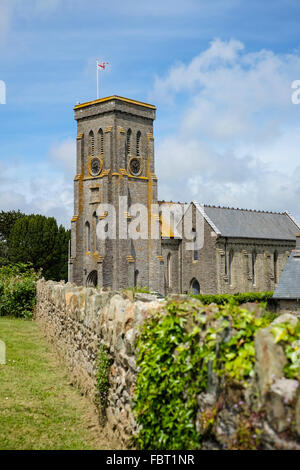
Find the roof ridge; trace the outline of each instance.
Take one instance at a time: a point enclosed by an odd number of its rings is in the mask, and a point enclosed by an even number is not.
[[[221,206],[206,204],[199,204],[204,207],[222,209],[232,210],[236,210],[250,212],[265,213],[283,215],[287,215],[291,216],[288,211],[280,212],[275,211],[271,211],[256,209],[251,209],[225,206]],[[161,203],[162,203],[182,204],[180,205],[196,203],[194,201],[188,202],[179,202],[181,201],[176,202],[171,200],[168,201],[164,200],[159,200],[156,202]],[[295,224],[299,226],[300,226],[297,223]]]
[[[202,206],[206,207],[211,208],[235,210],[250,212],[266,213],[273,214],[284,215],[288,213],[286,212],[282,212],[270,211],[255,209],[240,208],[232,207],[220,206],[205,204]]]
[[[285,215],[287,215],[297,227],[300,227],[299,223],[297,221],[289,212],[290,211],[285,211]]]
[[[178,202],[170,200],[169,201],[163,200],[157,200],[158,205],[159,204],[164,203],[171,204],[169,203],[176,204],[184,205],[187,204],[191,204],[191,201],[190,203],[182,202],[178,201]]]

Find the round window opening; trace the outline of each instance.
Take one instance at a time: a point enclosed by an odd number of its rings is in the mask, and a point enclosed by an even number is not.
[[[132,158],[130,161],[130,172],[134,175],[139,175],[139,174],[141,170],[141,163],[139,159],[137,158]]]
[[[92,160],[91,165],[91,174],[94,176],[96,176],[100,174],[101,170],[101,163],[99,159],[97,158],[96,158]]]

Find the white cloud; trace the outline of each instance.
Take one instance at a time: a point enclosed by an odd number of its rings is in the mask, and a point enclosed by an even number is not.
[[[197,199],[201,202],[251,208],[292,211],[300,218],[299,194],[300,186],[296,177],[299,173],[299,155],[300,139],[297,125],[300,117],[300,107],[291,103],[291,83],[300,77],[300,58],[295,54],[278,55],[266,50],[248,53],[241,41],[231,40],[226,42],[216,39],[210,45],[208,49],[194,58],[187,64],[176,64],[165,77],[157,77],[150,98],[159,108],[166,105],[173,114],[176,106],[181,114],[174,131],[159,142],[157,149],[157,172],[160,179],[160,197],[186,200]],[[181,186],[181,194],[177,193]]]
[[[69,138],[64,141],[54,144],[50,150],[48,158],[42,163],[37,164],[33,162],[29,164],[23,160],[17,159],[10,165],[5,165],[1,168],[0,191],[0,200],[1,210],[12,210],[19,209],[27,214],[32,213],[39,213],[48,216],[54,216],[57,220],[59,224],[69,227],[71,218],[73,214],[73,180],[75,172],[74,168],[75,164],[75,143]]]
[[[76,142],[74,138],[67,138],[67,139],[59,143],[53,145],[50,151],[50,156],[53,161],[53,163],[57,165],[62,168],[65,173],[67,177],[73,178],[75,174],[76,166]]]

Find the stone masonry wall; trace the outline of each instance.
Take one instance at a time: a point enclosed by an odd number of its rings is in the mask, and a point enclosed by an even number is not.
[[[131,291],[121,292],[102,291],[98,289],[77,287],[72,284],[57,283],[41,280],[37,284],[37,300],[36,319],[61,358],[69,368],[72,379],[91,400],[95,400],[96,384],[96,360],[100,344],[106,345],[113,362],[110,371],[110,386],[106,413],[107,422],[103,430],[106,435],[118,443],[116,448],[130,448],[130,438],[138,429],[132,411],[134,387],[138,373],[135,354],[135,342],[144,320],[156,311],[163,311],[165,303],[148,294],[136,294],[134,299]],[[249,382],[249,387],[245,389],[238,384],[221,382],[212,374],[210,378],[207,393],[200,393],[197,398],[199,407],[196,427],[203,439],[202,449],[225,449],[236,448],[239,438],[244,443],[246,435],[248,441],[253,444],[259,434],[259,449],[300,449],[300,396],[299,381],[285,378],[283,370],[286,360],[283,350],[280,345],[275,343],[269,327],[258,331],[255,342],[256,356],[256,374]],[[296,316],[286,313],[272,322],[297,322]],[[259,306],[248,303],[245,307],[255,310],[255,315],[259,315]]]
[[[94,402],[96,387],[96,360],[100,344],[104,344],[108,349],[113,360],[113,364],[110,371],[110,387],[107,411],[107,423],[105,431],[109,437],[118,442],[124,447],[129,446],[129,438],[137,428],[131,411],[133,390],[137,372],[134,349],[134,344],[140,327],[149,311],[160,309],[160,303],[152,296],[145,294],[135,294],[142,299],[132,302],[131,291],[128,295],[115,292],[104,292],[93,288],[75,287],[71,284],[57,283],[50,281],[39,280],[37,284],[37,297],[36,320],[41,326],[48,339],[54,346],[59,356],[69,368],[72,379],[87,396]]]

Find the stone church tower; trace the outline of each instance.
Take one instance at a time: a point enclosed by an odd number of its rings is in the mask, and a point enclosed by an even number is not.
[[[74,216],[72,220],[71,248],[69,266],[70,281],[80,285],[95,285],[117,289],[136,286],[141,286],[160,292],[164,286],[160,236],[152,240],[150,234],[152,218],[151,204],[157,203],[157,180],[154,167],[154,153],[153,122],[155,118],[156,108],[152,105],[116,96],[112,96],[75,106],[74,110],[77,123],[77,168],[74,183]],[[143,204],[148,210],[148,219],[147,238],[133,240],[120,234],[119,221],[120,217],[127,227],[133,217],[123,203],[127,197],[128,208],[136,203]],[[96,235],[96,227],[100,220],[105,220],[108,212],[99,213],[102,204],[111,204],[116,210],[116,239],[99,239]]]

